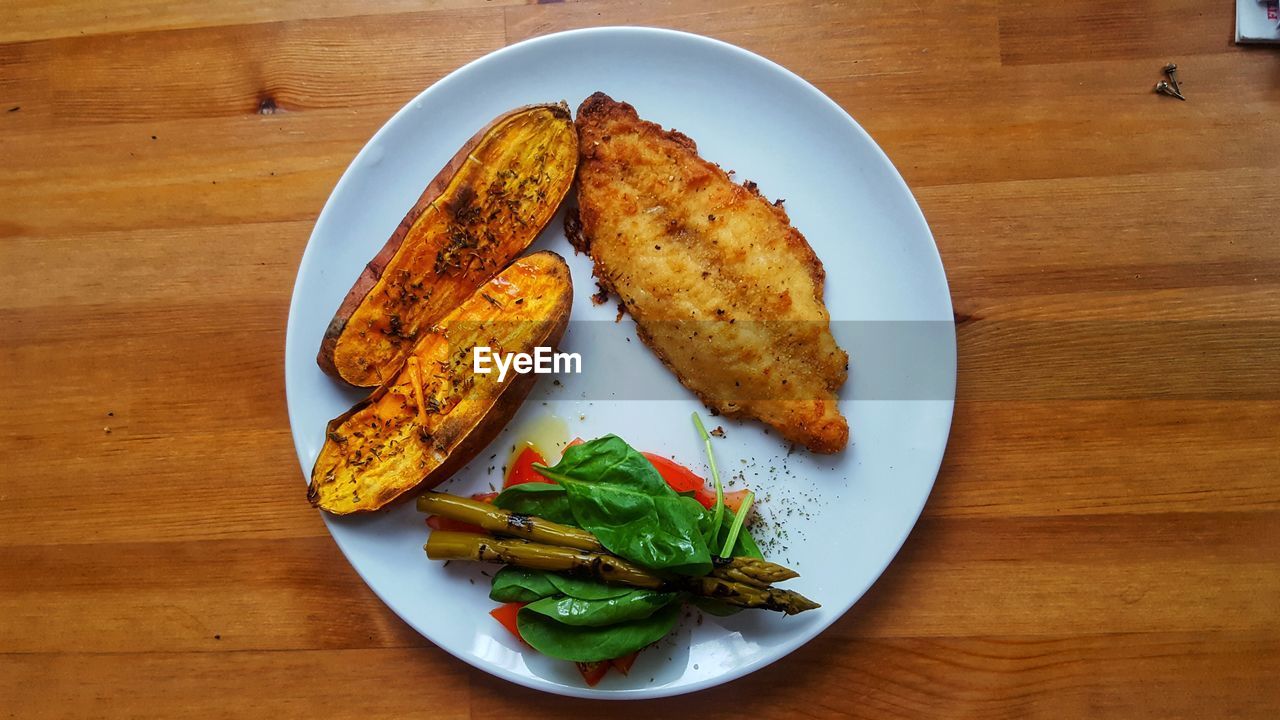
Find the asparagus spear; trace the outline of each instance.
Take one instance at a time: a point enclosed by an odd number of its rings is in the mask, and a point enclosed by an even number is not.
[[[791,615],[820,607],[817,603],[796,592],[777,588],[746,584],[708,575],[703,577],[689,578],[684,589],[689,590],[696,594],[719,600],[725,603],[742,607],[775,610]]]
[[[487,531],[531,540],[545,544],[596,552],[606,552],[605,548],[594,535],[581,529],[506,510],[487,503],[445,493],[428,492],[418,498],[416,507],[419,511],[476,525]]]
[[[417,507],[419,511],[475,525],[490,532],[517,537],[545,544],[593,552],[606,553],[606,549],[592,533],[584,530],[509,511],[490,504],[446,493],[428,492],[418,498]],[[763,587],[799,576],[793,570],[768,561],[744,557],[734,557],[717,563],[710,575],[732,581]]]
[[[710,575],[724,579],[764,588],[774,583],[798,577],[798,573],[791,569],[765,560],[747,557],[734,557],[717,564]]]
[[[540,544],[519,539],[496,538],[469,533],[442,531],[432,531],[424,548],[428,557],[437,560],[456,559],[500,563],[547,571],[573,573],[612,583],[650,589],[684,590],[741,607],[769,609],[794,614],[819,607],[816,603],[793,591],[756,586],[715,576],[665,578],[620,558],[608,554]]]
[[[525,540],[497,538],[471,533],[436,530],[430,533],[424,549],[429,558],[435,560],[466,560],[508,564],[531,569],[578,574],[606,582],[649,589],[660,589],[666,584],[664,579],[633,563],[611,555],[531,542]]]

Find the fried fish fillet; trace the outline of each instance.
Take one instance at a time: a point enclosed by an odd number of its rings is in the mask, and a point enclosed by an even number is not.
[[[837,453],[847,445],[850,430],[837,405],[837,393],[847,377],[848,358],[830,333],[829,314],[823,302],[824,269],[812,249],[778,203],[770,203],[759,194],[754,183],[736,184],[722,168],[701,158],[689,137],[640,119],[632,106],[595,92],[578,109],[580,227],[568,232],[578,249],[589,253],[602,288],[617,295],[637,324],[638,334],[678,378],[710,408],[731,417],[755,418],[775,428],[786,439],[820,453]]]

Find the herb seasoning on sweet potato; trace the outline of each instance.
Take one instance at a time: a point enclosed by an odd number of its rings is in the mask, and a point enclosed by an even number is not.
[[[555,213],[574,178],[577,161],[577,136],[567,106],[537,105],[511,111],[493,121],[466,143],[428,186],[380,252],[368,264],[334,316],[322,342],[317,362],[325,372],[354,386],[374,387],[398,372],[417,339],[525,250]]]
[[[497,373],[475,374],[471,360],[472,348],[481,345],[507,352],[528,352],[537,346],[555,346],[566,329],[573,287],[566,263],[555,253],[539,252],[516,261],[422,335],[412,350],[413,362],[403,362],[399,371],[364,400],[328,424],[326,439],[313,470],[308,496],[314,505],[337,515],[376,510],[417,487],[429,487],[445,479],[488,445],[520,406],[537,376],[512,372],[501,381]],[[482,296],[524,301],[492,304]]]

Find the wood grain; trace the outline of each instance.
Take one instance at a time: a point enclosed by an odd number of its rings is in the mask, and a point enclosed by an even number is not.
[[[13,0],[0,30],[0,451],[5,467],[0,490],[0,714],[12,717],[738,717],[1066,718],[1271,718],[1280,715],[1280,458],[1280,249],[1273,208],[1280,183],[1280,54],[1231,45],[1231,3],[980,0],[947,3],[663,2],[252,2]],[[587,703],[535,693],[489,677],[448,656],[401,623],[357,578],[303,499],[282,392],[284,325],[294,274],[316,213],[356,150],[407,99],[461,64],[517,40],[575,27],[630,23],[674,27],[725,39],[784,64],[830,94],[876,138],[913,188],[938,242],[953,291],[960,351],[959,399],[949,450],[928,507],[898,558],[855,609],[807,647],[743,680],[687,698],[628,704]],[[1187,104],[1150,93],[1166,61],[1178,61]]]
[[[372,5],[358,0],[282,0],[266,3],[255,0],[227,0],[214,4],[192,0],[174,0],[163,5],[163,11],[158,11],[155,3],[148,0],[118,0],[107,5],[87,8],[77,0],[12,0],[5,7],[10,23],[0,31],[0,41],[9,42],[63,37],[161,30],[244,25],[282,21],[339,18],[357,18],[370,15],[395,15],[425,10],[469,10],[481,5],[488,7],[521,4],[522,0],[485,0],[482,4],[472,0],[386,0]]]

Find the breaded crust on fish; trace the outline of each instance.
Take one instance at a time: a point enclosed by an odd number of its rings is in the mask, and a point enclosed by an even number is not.
[[[823,297],[824,271],[816,255],[780,205],[763,199],[754,183],[736,184],[722,168],[699,157],[695,143],[682,134],[640,119],[632,106],[595,92],[578,109],[580,228],[570,228],[570,239],[593,259],[595,275],[604,289],[616,294],[636,322],[639,336],[689,389],[711,409],[732,417],[755,418],[775,428],[786,439],[821,453],[837,453],[848,444],[849,428],[837,405],[837,393],[847,377],[847,354],[834,342]]]

